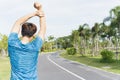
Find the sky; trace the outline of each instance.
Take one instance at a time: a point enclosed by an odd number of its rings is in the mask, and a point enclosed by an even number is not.
[[[79,25],[81,25],[85,23],[88,23],[91,28],[93,26],[95,22],[102,22],[105,17],[109,16],[109,11],[116,6],[120,5],[120,0],[0,0],[0,33],[4,34],[9,35],[11,29],[15,21],[21,17],[29,13],[36,11],[34,7],[33,6],[34,2],[36,1],[41,3],[43,7],[43,9],[45,13],[47,26],[47,30],[46,37],[52,35],[57,38],[58,37],[66,36],[71,34],[72,30],[78,29],[79,27]],[[36,24],[39,30],[39,18],[37,17],[35,17],[31,19],[27,22],[32,22]]]

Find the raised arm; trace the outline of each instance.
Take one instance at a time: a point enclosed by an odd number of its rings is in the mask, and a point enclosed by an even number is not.
[[[36,16],[36,12],[32,12],[34,13],[27,14],[27,15],[20,18],[15,22],[12,28],[11,32],[19,33],[20,28],[23,23],[24,23],[29,19],[35,16]]]
[[[39,35],[42,39],[43,40],[44,40],[46,31],[46,21],[44,12],[42,10],[42,5],[40,3],[36,2],[35,4],[34,2],[34,7],[38,10],[38,14],[40,21],[40,29],[38,33],[38,37]]]
[[[42,39],[43,40],[44,40],[46,31],[46,23],[45,16],[40,17],[42,16],[38,17],[40,18],[40,29],[38,33],[38,37],[39,35]]]

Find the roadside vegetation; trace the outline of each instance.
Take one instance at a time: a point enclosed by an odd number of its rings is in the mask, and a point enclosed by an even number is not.
[[[120,60],[117,61],[115,60],[111,62],[101,62],[101,56],[97,56],[93,57],[90,55],[89,54],[85,56],[79,55],[81,54],[69,55],[65,52],[59,55],[62,56],[64,58],[74,61],[81,63],[86,65],[91,66],[102,69],[102,70],[106,70],[106,71],[115,73],[120,74]]]
[[[82,25],[79,26],[77,30],[73,30],[71,34],[71,35],[66,36],[58,38],[56,41],[57,41],[59,46],[61,46],[61,48],[66,50],[66,52],[60,55],[63,56],[65,58],[72,60],[77,61],[81,63],[85,64],[99,68],[112,72],[119,73],[120,75],[120,6],[118,6],[110,10],[109,15],[105,17],[101,23],[96,22],[93,26],[90,26],[86,23]]]

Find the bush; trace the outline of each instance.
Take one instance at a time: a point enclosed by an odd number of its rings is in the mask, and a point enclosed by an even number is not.
[[[67,49],[67,54],[70,55],[74,55],[76,53],[76,49],[72,47],[73,48],[67,48],[66,51]]]
[[[104,50],[101,52],[102,58],[101,62],[112,62],[113,60],[114,53],[110,51],[106,50]]]

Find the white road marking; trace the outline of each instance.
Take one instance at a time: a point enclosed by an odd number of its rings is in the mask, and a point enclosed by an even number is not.
[[[47,56],[48,60],[63,70],[76,77],[81,80],[85,80],[85,79],[74,73],[61,66],[56,63],[52,60],[51,60],[49,56]]]

